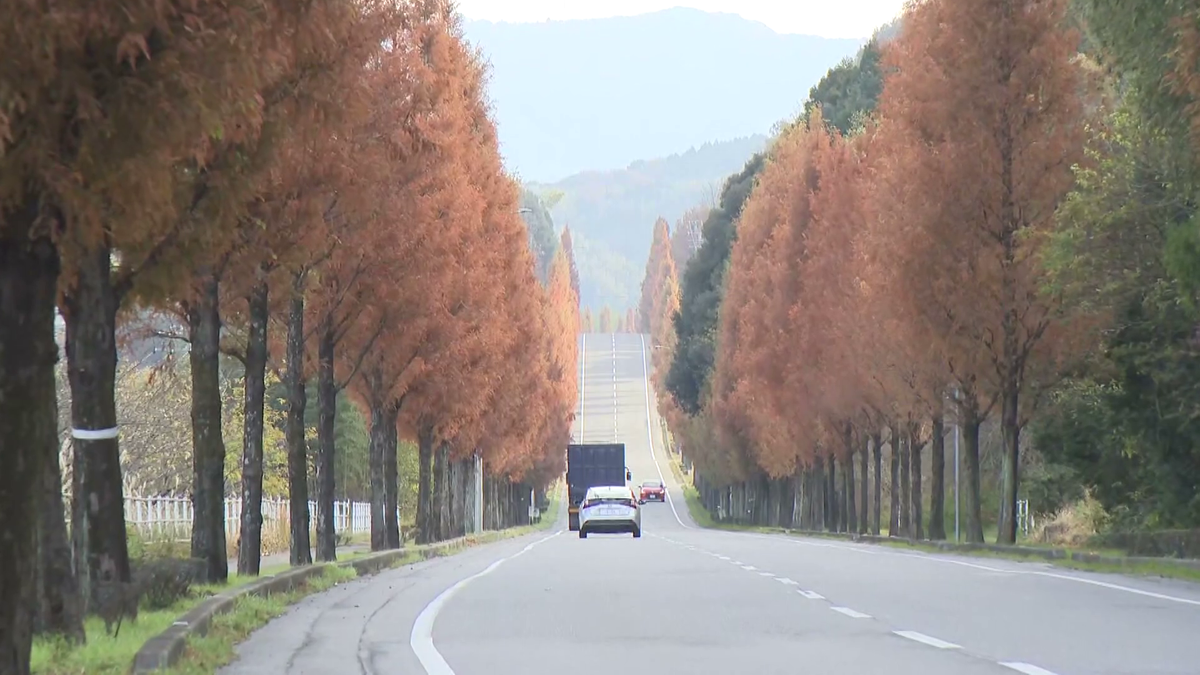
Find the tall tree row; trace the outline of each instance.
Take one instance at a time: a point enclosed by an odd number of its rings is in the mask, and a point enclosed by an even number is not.
[[[965,534],[969,541],[983,541],[980,487],[980,426],[991,419],[1001,432],[1002,464],[997,540],[1015,541],[1023,431],[1065,368],[1095,343],[1097,317],[1082,307],[1067,306],[1045,263],[1085,156],[1085,130],[1101,104],[1064,0],[1001,1],[924,0],[907,6],[898,38],[871,42],[861,62],[841,65],[843,76],[882,81],[878,101],[862,114],[842,109],[830,120],[817,99],[802,118],[782,131],[760,165],[731,180],[705,226],[704,242],[686,269],[683,302],[675,327],[679,342],[667,376],[667,387],[684,415],[674,421],[697,467],[697,486],[705,503],[721,517],[822,529],[943,537],[944,439],[952,424],[961,428],[965,469]],[[688,304],[717,301],[720,312]]]
[[[485,66],[462,38],[460,21],[447,2],[358,3],[324,0],[297,4],[249,0],[217,5],[176,2],[54,9],[24,2],[0,31],[0,368],[0,452],[7,468],[0,491],[0,627],[0,672],[27,673],[36,596],[46,629],[82,640],[82,619],[108,586],[130,583],[115,386],[118,326],[129,317],[185,342],[191,371],[194,521],[190,547],[215,582],[230,573],[222,500],[236,494],[244,499],[236,570],[254,575],[259,569],[266,372],[277,372],[286,385],[286,429],[293,565],[310,563],[309,460],[315,458],[317,558],[335,558],[336,401],[346,392],[370,414],[373,547],[398,547],[396,448],[402,431],[433,441],[446,468],[481,454],[488,486],[483,495],[493,528],[519,522],[522,490],[541,487],[557,474],[575,397],[575,329],[578,309],[569,260],[557,264],[549,290],[542,286],[521,216],[519,187],[504,172],[484,95]],[[226,485],[220,373],[229,358],[244,378],[241,485]],[[55,305],[65,321],[74,452],[67,467],[58,466]],[[72,474],[69,530],[56,487],[64,468]],[[318,409],[316,448],[307,447],[304,419],[311,405]],[[454,488],[450,522],[464,522],[465,489]],[[464,471],[442,469],[436,481],[466,483]],[[36,593],[29,581],[41,558],[45,583]],[[75,574],[58,562],[73,549]]]

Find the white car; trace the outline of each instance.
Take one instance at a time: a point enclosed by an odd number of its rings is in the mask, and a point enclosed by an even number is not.
[[[588,489],[579,512],[579,535],[581,539],[592,533],[631,533],[635,539],[641,537],[641,513],[636,495],[629,486],[596,486]]]

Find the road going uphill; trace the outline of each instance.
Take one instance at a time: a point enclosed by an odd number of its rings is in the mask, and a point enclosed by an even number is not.
[[[1075,572],[1041,564],[925,554],[868,545],[699,529],[688,516],[680,488],[670,472],[648,381],[648,338],[630,334],[591,334],[581,337],[581,403],[573,434],[578,442],[624,442],[634,482],[662,477],[669,488],[669,502],[643,506],[643,538],[597,535],[582,541],[567,530],[563,512],[550,530],[359,580],[308,599],[258,632],[239,648],[239,660],[222,672],[241,674],[345,674],[516,675],[551,673],[594,675],[627,669],[656,673],[852,674],[971,675],[1182,674],[1200,672],[1200,585]]]

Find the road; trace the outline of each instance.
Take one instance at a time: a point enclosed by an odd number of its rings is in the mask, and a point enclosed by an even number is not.
[[[662,673],[996,675],[1200,674],[1200,585],[1078,572],[1044,564],[926,554],[869,545],[700,529],[688,518],[681,490],[668,469],[645,376],[648,362],[641,335],[591,335],[584,338],[581,417],[574,431],[586,441],[623,441],[635,482],[661,475],[669,486],[669,503],[644,506],[642,538],[596,535],[582,541],[566,530],[563,513],[551,531],[480,547],[353,582],[308,599],[252,636],[224,673],[366,675],[425,673],[436,675],[600,674],[629,669]]]

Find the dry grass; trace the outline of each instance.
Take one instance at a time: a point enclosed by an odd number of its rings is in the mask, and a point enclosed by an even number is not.
[[[1051,518],[1036,523],[1029,536],[1036,543],[1073,548],[1085,546],[1090,539],[1105,527],[1108,521],[1108,515],[1098,501],[1089,494],[1080,500],[1063,508]]]

